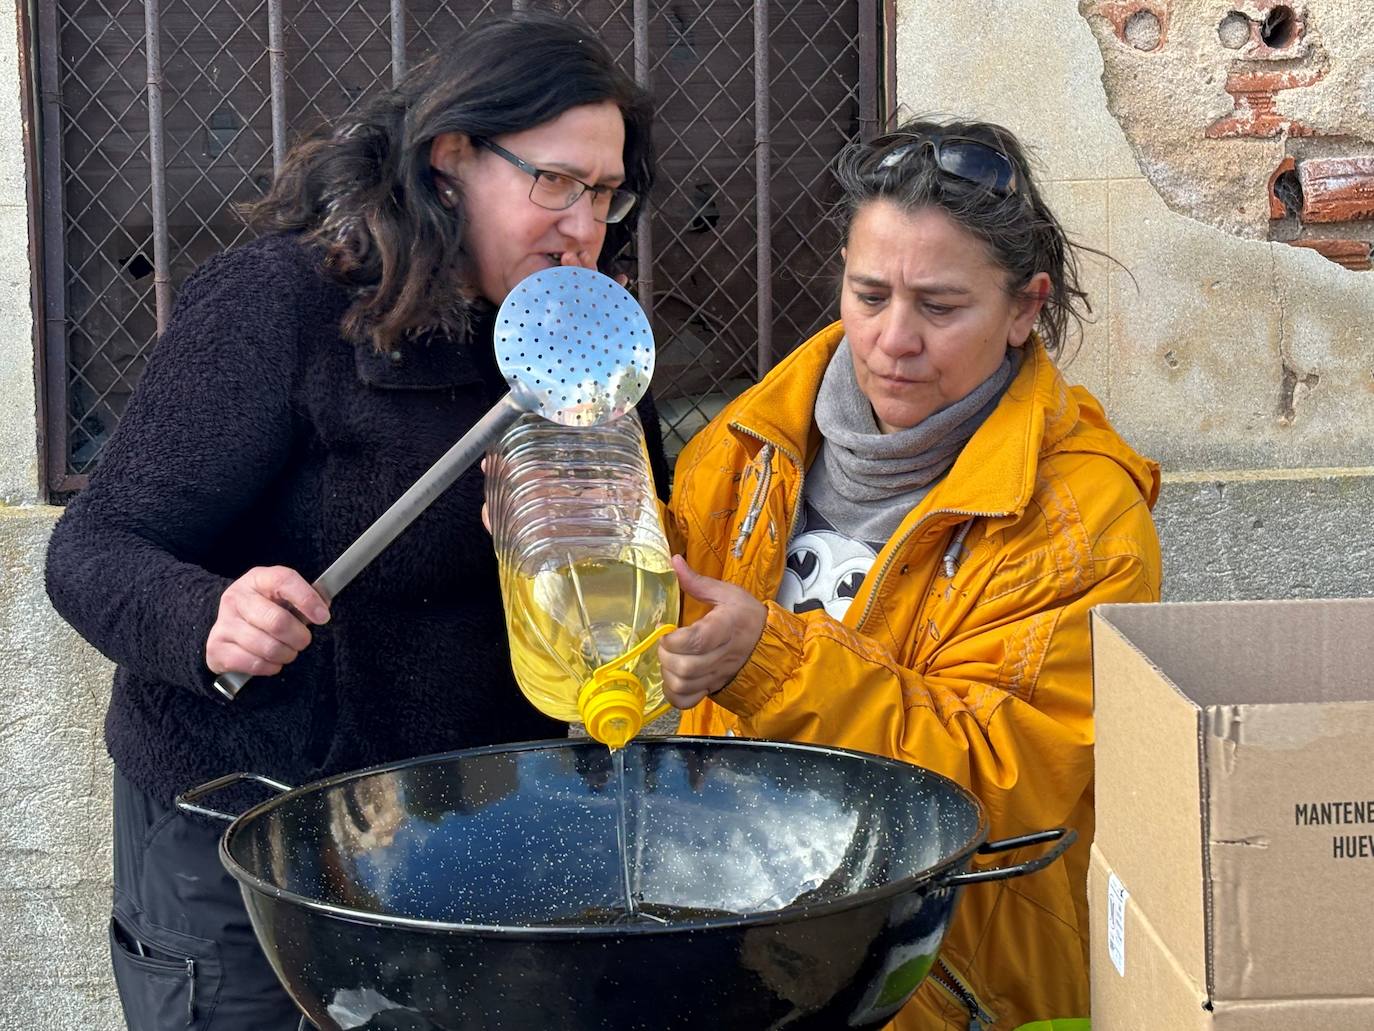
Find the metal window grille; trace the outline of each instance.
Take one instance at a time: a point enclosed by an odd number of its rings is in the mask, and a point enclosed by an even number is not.
[[[261,193],[294,136],[344,112],[489,12],[527,5],[515,0],[31,0],[27,20],[37,58],[43,318],[40,362],[48,379],[41,399],[48,490],[54,497],[81,488],[118,420],[170,311],[177,286],[198,263],[247,236],[232,207]],[[655,97],[659,184],[637,239],[638,294],[653,321],[660,354],[656,386],[671,455],[722,405],[833,315],[837,231],[828,218],[833,199],[827,165],[844,142],[877,129],[888,0],[606,0],[544,0],[591,25]]]

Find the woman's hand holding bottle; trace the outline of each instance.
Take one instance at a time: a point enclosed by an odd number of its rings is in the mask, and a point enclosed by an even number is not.
[[[744,666],[760,640],[767,621],[767,607],[744,588],[694,572],[682,557],[674,555],[672,561],[681,589],[690,597],[713,606],[708,613],[689,626],[683,627],[663,637],[659,643],[659,658],[663,676],[664,697],[678,709],[689,709],[728,684]]]

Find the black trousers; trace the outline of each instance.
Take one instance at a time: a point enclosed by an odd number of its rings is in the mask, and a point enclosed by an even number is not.
[[[257,944],[237,884],[221,866],[216,849],[224,827],[164,806],[114,772],[114,899],[110,933],[112,963],[126,1023],[131,1031],[299,1031],[301,1016],[279,983]]]

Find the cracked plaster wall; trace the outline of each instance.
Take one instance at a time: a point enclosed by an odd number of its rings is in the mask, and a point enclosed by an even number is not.
[[[1104,62],[1103,81],[1108,107],[1121,126],[1143,172],[1173,210],[1247,238],[1281,240],[1313,249],[1353,269],[1369,270],[1374,224],[1374,27],[1366,5],[1346,0],[1313,0],[1306,4],[1283,0],[1080,0],[1079,10],[1092,29]],[[1131,27],[1144,20],[1157,29],[1144,39]]]
[[[1233,8],[1271,8],[1272,3],[1165,0],[1011,0],[995,4],[899,0],[897,8],[897,98],[903,115],[946,111],[1003,122],[1036,150],[1047,195],[1073,236],[1118,258],[1124,269],[1090,258],[1083,277],[1098,314],[1067,374],[1096,392],[1126,439],[1163,463],[1166,485],[1157,516],[1164,548],[1166,599],[1374,594],[1369,511],[1374,489],[1374,273],[1350,270],[1309,249],[1271,241],[1266,178],[1293,142],[1285,136],[1208,139],[1206,130],[1234,110],[1236,99],[1223,88],[1235,53],[1218,44],[1218,23]],[[1367,147],[1374,115],[1374,15],[1364,0],[1312,0],[1296,8],[1320,57],[1327,92],[1280,91],[1277,111],[1330,132],[1326,146]],[[1125,21],[1145,7],[1160,13],[1158,53],[1137,51],[1117,36],[1111,15]],[[1239,212],[1240,193],[1253,198],[1254,211]]]

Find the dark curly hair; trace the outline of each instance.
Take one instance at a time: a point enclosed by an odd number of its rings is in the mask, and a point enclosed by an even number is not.
[[[840,215],[843,238],[847,240],[856,214],[869,202],[884,198],[911,212],[937,207],[986,244],[992,258],[1008,275],[1007,290],[1019,293],[1039,271],[1048,274],[1052,285],[1038,319],[1039,332],[1048,352],[1057,359],[1064,351],[1070,319],[1081,329],[1092,308],[1080,283],[1078,255],[1085,252],[1111,258],[1096,249],[1071,241],[1037,188],[1026,152],[1012,132],[994,123],[928,117],[909,121],[874,140],[847,146],[836,160],[835,173],[843,192]],[[930,146],[913,146],[913,140],[928,140],[937,135],[946,140],[973,140],[990,146],[1009,159],[1015,170],[1016,191],[1004,194],[941,171]]]
[[[345,337],[388,351],[407,335],[430,330],[463,332],[475,293],[463,246],[464,220],[460,204],[451,209],[440,202],[430,160],[431,142],[440,134],[454,132],[489,138],[538,126],[577,106],[612,101],[625,120],[625,188],[645,198],[653,182],[650,101],[588,27],[570,18],[541,11],[529,11],[484,22],[409,72],[401,83],[293,147],[266,196],[242,209],[251,225],[266,231],[296,231],[323,250],[327,271],[354,291],[354,301],[341,320]],[[609,225],[598,264],[609,272],[621,250],[632,239],[640,204],[622,222]]]

